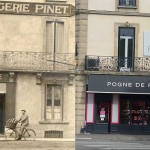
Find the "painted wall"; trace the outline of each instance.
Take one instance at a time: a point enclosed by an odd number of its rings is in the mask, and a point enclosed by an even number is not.
[[[91,10],[101,10],[114,11],[118,11],[117,7],[118,5],[118,0],[88,0],[88,9]],[[149,10],[150,5],[150,1],[148,0],[139,0],[139,6],[137,11],[139,11],[141,13],[150,13],[150,8]],[[123,10],[122,11],[127,11],[134,12],[134,10],[125,10],[127,9]],[[121,9],[119,10],[121,11]]]
[[[40,123],[43,121],[42,118],[43,113],[42,110],[46,106],[41,105],[44,103],[45,99],[41,93],[45,93],[45,88],[42,88],[42,85],[37,85],[36,82],[36,75],[34,74],[24,74],[20,73],[17,75],[16,84],[16,118],[19,119],[21,115],[21,110],[24,109],[26,110],[29,117],[29,120],[30,124],[29,128],[33,128],[36,132],[37,133],[37,137],[44,137],[44,132],[50,130],[59,130],[64,132],[64,138],[75,138],[75,85],[70,85],[65,88],[65,93],[63,94],[66,94],[63,100],[63,119],[62,123],[57,123],[57,120],[53,123]]]
[[[124,24],[124,23],[128,22],[131,24],[135,24],[139,25],[139,29],[137,37],[138,43],[137,55],[138,57],[142,57],[143,55],[143,35],[144,31],[150,31],[150,25],[149,27],[150,21],[150,19],[142,17],[139,20],[139,17],[129,17],[115,16],[97,15],[89,15],[88,18],[88,42],[87,55],[91,55],[108,56],[114,56],[115,52],[114,47],[115,42],[115,38],[119,38],[114,36],[116,31],[115,30],[115,23],[120,23]],[[96,23],[93,23],[94,22]]]
[[[91,10],[105,10],[114,11],[115,9],[115,0],[88,0],[89,4],[88,2],[88,9]]]

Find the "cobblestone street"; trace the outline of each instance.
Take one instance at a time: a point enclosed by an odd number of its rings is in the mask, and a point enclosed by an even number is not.
[[[75,143],[71,142],[59,142],[43,141],[0,141],[0,150],[75,150]]]

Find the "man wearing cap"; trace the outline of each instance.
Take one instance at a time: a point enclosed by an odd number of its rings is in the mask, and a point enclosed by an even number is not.
[[[19,138],[18,136],[17,140],[21,140],[22,135],[24,130],[29,124],[29,118],[27,114],[26,116],[26,110],[21,110],[22,112],[22,114],[19,120],[19,122],[21,122],[20,132],[19,133]]]

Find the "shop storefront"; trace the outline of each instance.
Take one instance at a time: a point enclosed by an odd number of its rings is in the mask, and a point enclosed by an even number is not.
[[[125,76],[105,75],[89,75],[88,82],[88,87],[86,105],[86,131],[92,133],[104,133],[115,132],[134,133],[149,134],[150,132],[150,77],[146,76]]]

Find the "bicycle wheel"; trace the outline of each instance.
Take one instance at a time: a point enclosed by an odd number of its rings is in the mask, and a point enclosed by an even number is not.
[[[25,140],[27,140],[34,141],[36,136],[36,134],[34,130],[30,129],[26,129],[26,131],[25,131],[23,136]]]
[[[16,131],[11,129],[7,129],[5,132],[4,136],[6,140],[10,141],[15,140],[16,140],[17,136],[17,135]]]

